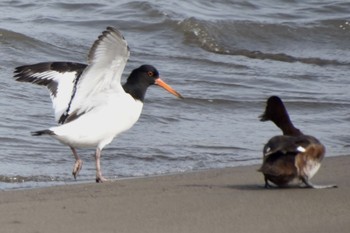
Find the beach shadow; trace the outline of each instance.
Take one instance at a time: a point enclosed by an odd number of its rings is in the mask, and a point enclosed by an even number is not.
[[[245,190],[266,190],[263,185],[251,184],[246,185],[248,184],[228,185],[219,185],[201,184],[191,184],[187,185],[183,185],[186,187],[198,188],[215,189],[228,189]]]
[[[291,185],[280,187],[276,186],[272,186],[268,188],[265,188],[265,186],[260,184],[256,184],[248,185],[245,184],[241,185],[227,185],[226,187],[228,188],[240,190],[260,190],[264,191],[275,190],[283,190],[300,189],[309,189],[311,188],[307,187],[296,185]]]
[[[260,190],[266,190],[264,186],[263,185],[255,184],[238,184],[234,185],[229,185],[223,186],[228,189],[245,190],[255,190],[253,191]]]
[[[310,188],[297,185],[290,185],[283,187],[272,186],[268,188],[265,188],[265,186],[261,184],[241,184],[223,185],[219,185],[201,184],[191,184],[187,185],[183,185],[186,187],[200,188],[213,189],[233,189],[237,190],[256,191],[263,191],[278,190],[282,190],[301,189],[310,189]]]

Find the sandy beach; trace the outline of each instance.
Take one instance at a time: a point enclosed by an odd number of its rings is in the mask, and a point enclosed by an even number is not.
[[[256,171],[259,166],[252,166],[212,170],[144,178],[119,180],[102,184],[89,183],[27,190],[5,191],[0,192],[0,214],[1,232],[5,233],[14,232],[38,233],[63,232],[78,233],[115,232],[171,233],[188,232],[194,233],[233,232],[316,232],[320,233],[349,232],[350,225],[350,156],[325,158],[320,170],[312,180],[316,184],[336,183],[339,187],[335,189],[318,190],[294,187],[283,189],[264,189],[262,175]]]

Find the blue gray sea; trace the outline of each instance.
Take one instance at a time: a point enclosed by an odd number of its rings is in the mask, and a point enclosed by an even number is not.
[[[16,66],[47,61],[63,61],[86,62],[89,48],[101,32],[108,26],[113,26],[122,31],[131,48],[131,55],[123,76],[124,81],[131,70],[143,64],[150,64],[156,67],[164,80],[184,96],[184,100],[177,99],[160,88],[153,86],[148,90],[142,115],[134,127],[118,137],[102,151],[102,168],[105,176],[114,179],[149,176],[217,168],[241,166],[261,163],[262,148],[269,138],[281,132],[272,122],[260,122],[258,116],[264,111],[266,99],[272,95],[278,95],[284,100],[294,124],[304,132],[316,136],[326,145],[328,157],[350,154],[350,1],[324,0],[274,0],[257,1],[249,0],[219,0],[211,1],[191,0],[110,1],[52,0],[45,1],[5,0],[0,3],[0,190],[42,187],[95,181],[94,149],[78,150],[85,164],[76,182],[71,175],[74,160],[69,148],[48,137],[32,137],[29,132],[47,128],[55,124],[48,91],[42,87],[14,81],[12,72]]]

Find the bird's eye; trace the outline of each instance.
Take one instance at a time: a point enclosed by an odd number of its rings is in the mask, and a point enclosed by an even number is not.
[[[153,77],[154,75],[155,74],[151,71],[148,71],[147,73],[149,77]]]

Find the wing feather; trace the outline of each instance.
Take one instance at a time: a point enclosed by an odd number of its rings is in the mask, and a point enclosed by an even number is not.
[[[49,89],[52,102],[55,114],[55,118],[58,123],[66,123],[66,119],[72,120],[100,103],[96,103],[95,99],[102,99],[100,96],[109,91],[113,90],[114,93],[123,92],[123,88],[121,84],[121,77],[130,54],[128,45],[121,33],[116,29],[112,27],[107,27],[93,44],[89,52],[88,59],[88,65],[78,63],[66,62],[47,62],[17,67],[14,71],[16,80],[22,82],[28,82],[45,86]]]
[[[115,93],[124,91],[121,84],[121,77],[130,54],[128,45],[121,33],[116,29],[112,27],[108,27],[98,38],[94,43],[90,50],[88,58],[88,66],[84,71],[77,85],[77,90],[70,109],[69,114],[74,112],[78,114],[85,111],[90,107],[88,102],[89,98],[93,99],[102,93],[112,89]]]
[[[14,72],[15,73],[14,77],[16,81],[33,83],[39,85],[45,86],[48,88],[52,102],[56,121],[58,121],[61,117],[67,110],[73,94],[74,87],[79,77],[87,65],[78,63],[64,62],[46,62],[32,65],[28,65],[17,67]]]

